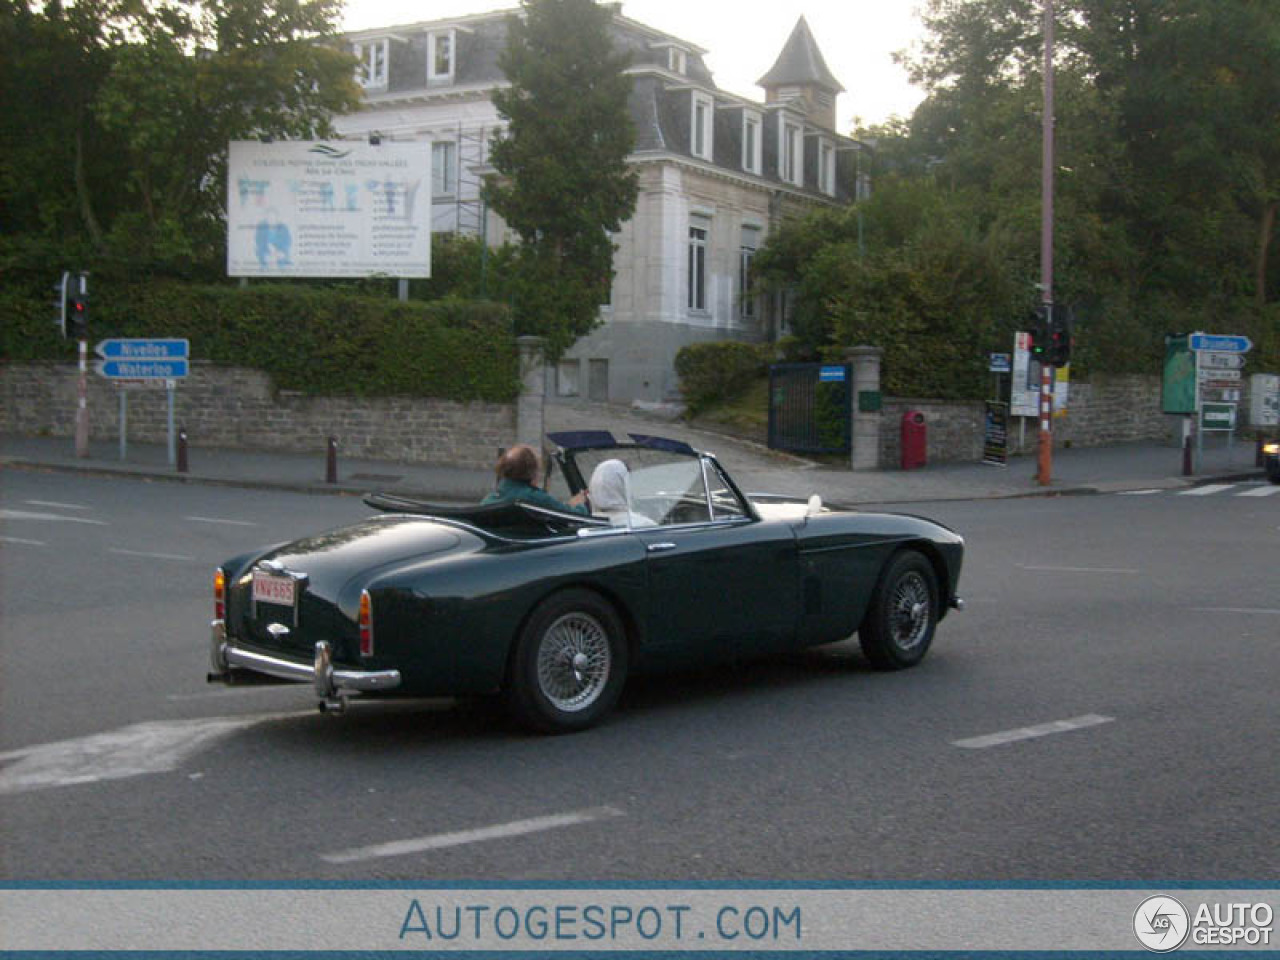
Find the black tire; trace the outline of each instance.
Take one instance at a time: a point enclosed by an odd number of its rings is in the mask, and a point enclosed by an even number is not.
[[[861,648],[874,667],[883,670],[895,670],[913,666],[922,660],[930,647],[938,620],[939,592],[935,572],[927,558],[915,550],[904,550],[894,556],[882,573],[868,610],[858,631]]]
[[[536,608],[523,626],[513,651],[505,692],[506,703],[517,720],[533,730],[546,733],[565,733],[584,729],[597,723],[616,703],[627,674],[627,650],[623,625],[614,607],[591,590],[572,589],[553,595]]]

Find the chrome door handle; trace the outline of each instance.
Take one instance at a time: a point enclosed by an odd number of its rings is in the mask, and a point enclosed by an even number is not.
[[[646,545],[647,552],[654,553],[664,552],[676,549],[678,544],[671,542],[657,542]]]

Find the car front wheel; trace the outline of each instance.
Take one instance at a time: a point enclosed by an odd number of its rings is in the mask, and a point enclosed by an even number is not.
[[[882,573],[869,609],[859,630],[860,645],[865,655],[876,668],[885,670],[900,669],[914,665],[924,658],[932,641],[938,617],[939,606],[937,581],[932,566],[926,557],[913,549],[896,554]]]
[[[626,676],[627,668],[623,626],[614,608],[600,596],[585,590],[569,590],[547,599],[532,613],[518,637],[506,688],[506,699],[517,720],[539,732],[560,733],[583,729],[596,723],[615,705]]]

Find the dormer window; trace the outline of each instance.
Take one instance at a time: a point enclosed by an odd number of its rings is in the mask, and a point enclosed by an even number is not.
[[[683,75],[687,75],[687,52],[676,47],[668,47],[668,69],[676,73]]]
[[[428,32],[427,39],[428,58],[427,65],[428,82],[451,82],[455,72],[455,30],[449,30]]]
[[[803,186],[803,141],[801,124],[782,115],[779,124],[779,176],[783,181],[796,186]]]
[[[696,158],[712,161],[714,101],[706,94],[694,92],[692,96],[692,109],[691,152]]]
[[[389,41],[384,39],[352,44],[352,51],[359,61],[356,74],[357,81],[364,89],[385,89],[388,83]]]
[[[743,152],[742,157],[742,165],[744,172],[758,174],[762,173],[762,122],[761,115],[754,111],[744,109],[743,114],[742,143]]]

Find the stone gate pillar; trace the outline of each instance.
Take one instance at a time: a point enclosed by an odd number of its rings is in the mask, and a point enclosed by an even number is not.
[[[883,349],[868,345],[860,345],[847,349],[846,356],[852,367],[852,436],[851,469],[855,471],[870,471],[880,469],[880,447],[882,423],[882,404],[880,374]]]
[[[521,336],[516,339],[519,357],[520,391],[517,399],[515,443],[528,444],[541,453],[543,449],[543,438],[545,426],[544,409],[547,380],[544,351],[545,337],[531,336]]]

